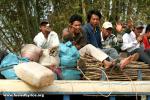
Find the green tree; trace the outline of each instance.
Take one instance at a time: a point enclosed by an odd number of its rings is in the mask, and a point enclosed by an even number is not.
[[[27,43],[32,43],[32,40],[35,35],[38,31],[38,30],[40,19],[41,18],[43,17],[44,13],[43,14],[44,6],[46,5],[45,1],[47,0],[38,1],[40,0],[6,0],[2,0],[0,1],[1,7],[0,12],[0,20],[2,25],[0,27],[0,37],[1,41],[4,45],[8,49],[15,52],[20,51],[21,45]]]
[[[20,51],[22,44],[31,43],[35,35],[38,33],[40,20],[41,20],[47,17],[54,31],[56,31],[61,38],[62,29],[66,27],[67,27],[69,18],[72,14],[76,13],[81,15],[84,19],[84,23],[86,23],[86,15],[87,11],[91,9],[95,9],[99,10],[102,14],[102,19],[101,23],[102,23],[107,20],[111,21],[114,24],[116,21],[121,20],[126,21],[129,19],[133,19],[133,21],[141,20],[146,23],[150,23],[150,12],[149,14],[150,9],[149,4],[150,6],[150,0],[0,0],[0,36],[1,44],[5,47],[11,51],[16,52]],[[53,4],[54,10],[55,11],[51,11],[51,8]]]

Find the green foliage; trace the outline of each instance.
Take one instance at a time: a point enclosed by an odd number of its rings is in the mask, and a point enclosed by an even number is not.
[[[0,37],[3,47],[5,47],[12,51],[16,52],[20,51],[21,45],[27,43],[32,43],[34,36],[38,33],[39,29],[39,24],[41,19],[45,18],[45,16],[48,16],[48,19],[54,31],[56,31],[61,38],[62,29],[66,27],[67,27],[69,18],[72,14],[76,13],[81,15],[84,19],[84,23],[86,23],[86,12],[91,9],[95,9],[99,10],[102,14],[102,18],[101,23],[102,23],[107,20],[111,21],[114,25],[116,21],[121,20],[126,21],[129,19],[133,19],[133,21],[140,20],[141,20],[146,23],[150,23],[150,12],[149,14],[150,9],[149,4],[150,6],[150,0],[0,0]],[[50,9],[51,1],[54,6],[54,12],[51,12]]]
[[[32,43],[32,40],[35,35],[38,31],[39,24],[40,20],[44,14],[43,11],[45,3],[41,3],[47,0],[42,0],[42,2],[38,0],[37,1],[35,0],[1,0],[0,3],[2,5],[0,11],[0,17],[2,25],[0,25],[0,39],[3,41],[1,41],[5,47],[11,51],[17,52],[20,51],[21,45],[27,43]]]

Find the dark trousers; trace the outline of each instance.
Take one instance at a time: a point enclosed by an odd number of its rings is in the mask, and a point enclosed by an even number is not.
[[[149,56],[150,58],[150,48],[144,50]]]
[[[150,53],[149,55],[150,51],[145,51],[141,48],[138,48],[132,51],[133,52],[128,52],[129,55],[131,55],[135,53],[139,53],[139,61],[145,62],[145,63],[150,65]]]

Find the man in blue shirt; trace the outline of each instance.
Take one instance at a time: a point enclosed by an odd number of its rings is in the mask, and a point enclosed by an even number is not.
[[[102,48],[101,40],[100,33],[100,27],[99,26],[100,20],[102,16],[100,12],[96,10],[91,10],[90,12],[89,10],[87,17],[87,21],[88,23],[83,26],[83,30],[86,34],[87,35],[87,39],[88,43],[93,45],[94,46],[98,48]]]

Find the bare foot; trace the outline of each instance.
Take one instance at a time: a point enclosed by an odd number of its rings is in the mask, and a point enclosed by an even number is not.
[[[107,69],[113,66],[114,63],[106,60],[103,61],[103,62],[106,69]]]
[[[120,65],[121,70],[122,69],[131,62],[132,56],[128,56],[130,57],[124,58],[122,61],[121,59]]]
[[[131,61],[135,61],[138,60],[139,56],[139,54],[137,53],[134,54],[129,56],[130,57],[124,58],[125,59],[121,60],[120,65],[121,70],[122,69],[127,65],[131,63]]]
[[[139,58],[139,53],[133,53],[135,54],[131,55],[132,56],[131,61],[137,61]]]

